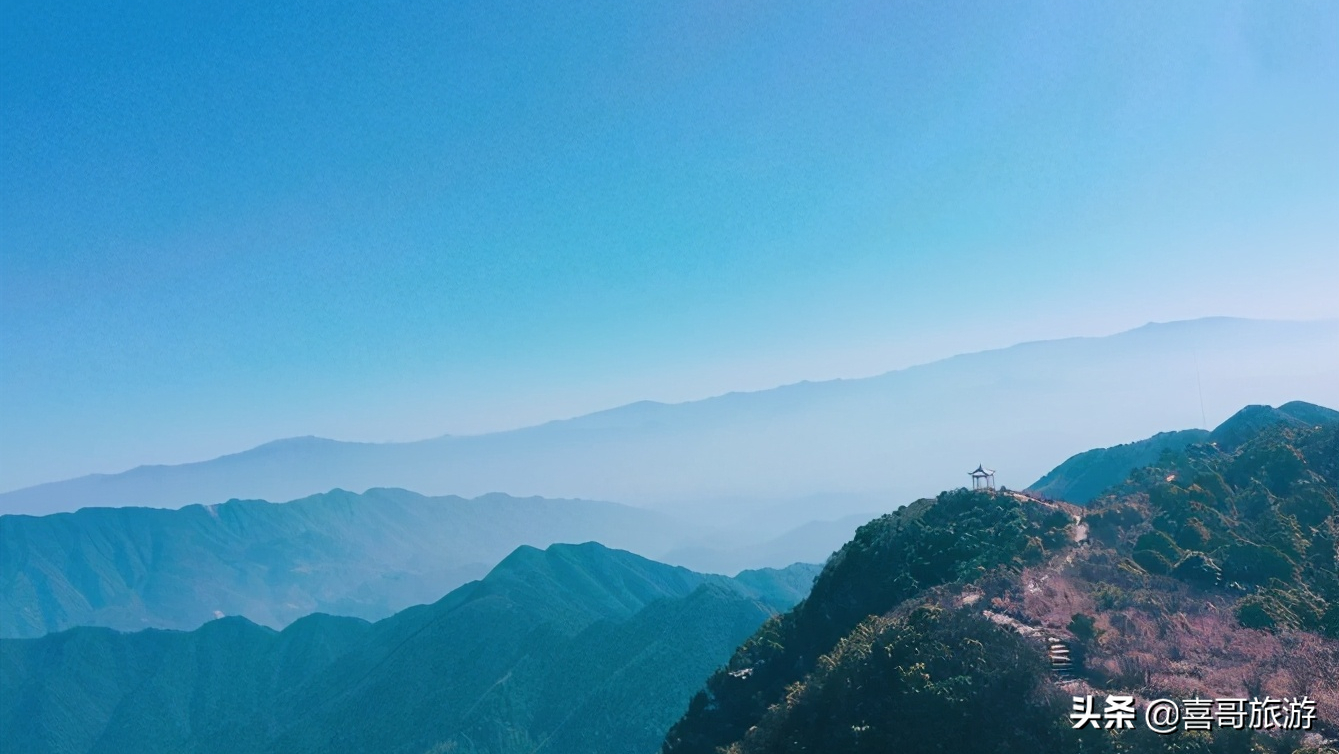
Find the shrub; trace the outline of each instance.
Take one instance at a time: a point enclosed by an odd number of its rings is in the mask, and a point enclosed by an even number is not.
[[[1234,607],[1234,612],[1239,622],[1243,627],[1257,629],[1272,630],[1278,626],[1281,616],[1281,609],[1274,601],[1259,595],[1249,595],[1238,601]]]
[[[1074,613],[1067,627],[1070,632],[1083,643],[1090,643],[1096,640],[1104,632],[1096,626],[1096,621],[1094,617],[1083,613]]]
[[[1173,570],[1173,575],[1177,578],[1187,582],[1204,586],[1209,586],[1217,583],[1221,577],[1221,569],[1209,556],[1201,552],[1190,552]]]
[[[1212,535],[1199,518],[1190,518],[1177,534],[1176,544],[1186,550],[1203,550],[1209,543]]]
[[[1147,572],[1158,575],[1166,575],[1170,573],[1173,567],[1173,563],[1161,554],[1151,550],[1136,550],[1132,555],[1132,560]]]
[[[1109,584],[1101,584],[1094,589],[1093,594],[1094,603],[1099,610],[1106,611],[1124,608],[1129,604],[1129,598],[1127,592],[1119,587]]]
[[[1147,550],[1157,553],[1169,562],[1175,563],[1181,559],[1181,550],[1173,540],[1166,533],[1154,530],[1141,535],[1135,543],[1135,550]]]
[[[1240,540],[1224,548],[1224,577],[1232,581],[1255,584],[1265,584],[1271,579],[1291,580],[1294,570],[1293,563],[1276,547]]]

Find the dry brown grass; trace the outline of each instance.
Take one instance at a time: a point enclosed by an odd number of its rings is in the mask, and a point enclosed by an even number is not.
[[[1290,697],[1306,695],[1317,701],[1317,716],[1331,725],[1339,725],[1339,642],[1306,632],[1292,631],[1276,633],[1240,627],[1232,610],[1233,595],[1218,589],[1201,589],[1167,578],[1137,573],[1122,564],[1115,552],[1098,546],[1080,547],[1072,559],[1057,558],[1045,566],[1024,570],[1014,587],[992,599],[992,609],[1081,643],[1066,629],[1076,612],[1094,616],[1098,636],[1086,644],[1085,681],[1099,691],[1123,690],[1145,698],[1261,696]]]

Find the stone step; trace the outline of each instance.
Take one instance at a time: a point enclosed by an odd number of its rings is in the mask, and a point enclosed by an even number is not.
[[[1065,680],[1073,680],[1074,665],[1071,656],[1071,650],[1067,643],[1056,637],[1047,637],[1048,656],[1053,674],[1058,678]]]

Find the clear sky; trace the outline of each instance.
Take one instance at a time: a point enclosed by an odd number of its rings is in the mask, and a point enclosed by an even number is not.
[[[1339,2],[887,3],[640,2],[172,3],[15,2],[0,7],[0,489],[137,465],[202,459],[293,434],[382,441],[507,428],[642,399],[680,400],[807,379],[866,375],[953,353],[1045,337],[1113,332],[1150,321],[1215,315],[1306,319],[1339,315]]]

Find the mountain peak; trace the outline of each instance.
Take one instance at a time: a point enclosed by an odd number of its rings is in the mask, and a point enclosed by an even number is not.
[[[1339,421],[1339,412],[1317,405],[1301,401],[1292,401],[1277,408],[1260,404],[1246,406],[1215,428],[1208,439],[1226,449],[1236,448],[1268,426],[1279,425],[1306,427]]]

